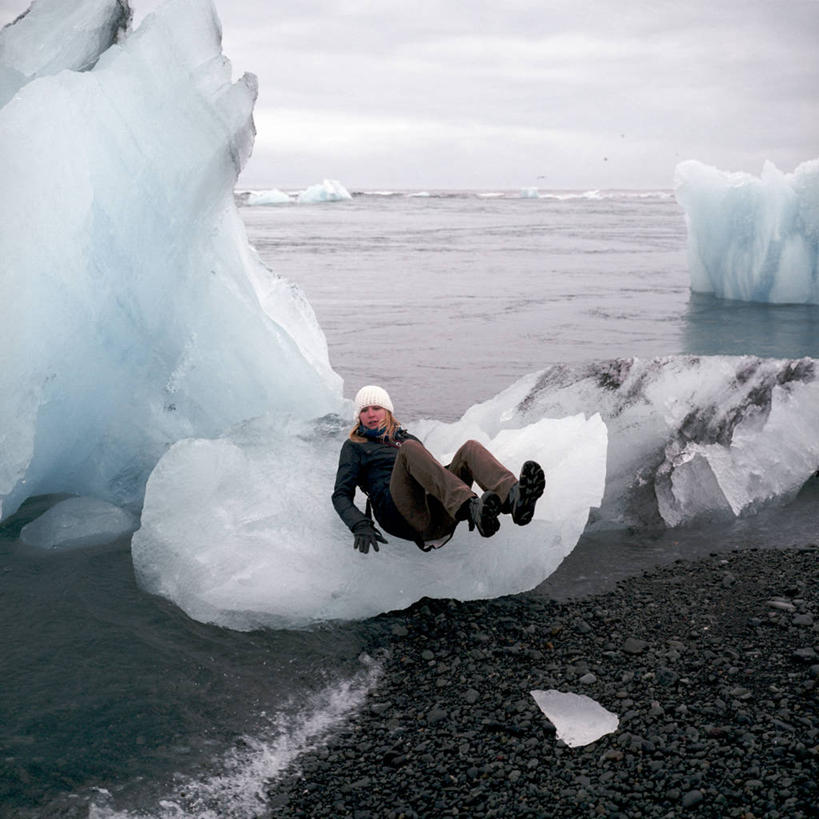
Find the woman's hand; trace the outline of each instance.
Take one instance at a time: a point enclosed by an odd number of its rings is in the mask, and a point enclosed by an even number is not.
[[[370,520],[363,520],[356,524],[353,530],[355,538],[354,541],[354,548],[363,554],[367,554],[371,546],[375,552],[379,551],[378,543],[388,543],[381,533]]]

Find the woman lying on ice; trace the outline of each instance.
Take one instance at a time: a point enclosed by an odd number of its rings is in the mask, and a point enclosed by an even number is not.
[[[368,496],[367,511],[371,508],[376,520],[388,534],[414,542],[424,551],[443,546],[451,538],[459,521],[467,521],[471,532],[475,528],[483,537],[490,537],[499,530],[499,514],[508,512],[517,525],[527,525],[532,519],[537,501],[543,493],[545,482],[543,469],[534,461],[525,461],[518,479],[477,442],[469,440],[457,451],[451,463],[445,468],[428,452],[420,441],[400,427],[393,415],[393,405],[387,392],[379,386],[365,386],[356,394],[354,414],[355,426],[342,446],[332,500],[337,513],[354,534],[354,548],[365,554],[387,542],[372,520],[353,504],[357,486]],[[471,488],[474,481],[484,492],[479,498]]]

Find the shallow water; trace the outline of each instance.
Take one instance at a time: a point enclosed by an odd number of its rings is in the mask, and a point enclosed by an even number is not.
[[[427,416],[453,421],[475,402],[494,396],[518,377],[555,362],[682,353],[819,357],[819,308],[737,304],[688,294],[683,213],[668,194],[645,196],[622,194],[608,198],[524,199],[459,196],[420,198],[363,196],[345,204],[240,209],[250,237],[267,264],[304,287],[328,339],[332,364],[344,378],[348,397],[364,382],[384,383],[406,419]],[[194,622],[165,601],[146,595],[135,585],[127,542],[61,555],[38,552],[19,543],[19,528],[55,499],[33,500],[0,529],[0,626],[5,637],[0,659],[0,816],[88,816],[142,816],[253,816],[261,809],[263,784],[300,750],[354,710],[378,675],[378,659],[361,655],[379,642],[384,621],[334,625],[308,632],[233,632]],[[818,490],[815,478],[792,506],[746,519],[654,534],[621,532],[586,535],[560,569],[534,592],[567,599],[608,588],[621,577],[684,556],[737,547],[777,548],[815,539]]]
[[[233,632],[193,621],[168,602],[142,593],[135,583],[127,539],[107,546],[58,554],[26,546],[16,536],[22,526],[52,501],[46,497],[29,503],[0,529],[0,629],[5,636],[0,657],[0,759],[0,816],[42,815],[65,810],[67,815],[86,815],[93,787],[110,788],[116,783],[125,802],[156,805],[163,794],[184,801],[166,779],[177,773],[194,778],[187,790],[197,799],[205,799],[201,766],[234,750],[238,736],[256,737],[270,756],[268,772],[288,755],[280,740],[297,728],[277,724],[282,711],[295,720],[315,697],[309,717],[332,706],[321,698],[348,694],[351,706],[357,691],[345,689],[348,681],[358,678],[358,689],[366,688],[368,671],[359,658],[368,630],[367,624],[354,624],[304,632]],[[211,799],[224,812],[223,794]]]

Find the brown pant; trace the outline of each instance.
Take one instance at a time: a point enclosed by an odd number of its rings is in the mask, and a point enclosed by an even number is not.
[[[470,439],[457,451],[451,463],[445,468],[417,441],[409,440],[401,444],[391,475],[390,490],[395,506],[408,523],[418,532],[423,540],[432,540],[450,534],[457,524],[455,517],[462,505],[476,494],[470,489],[475,481],[483,491],[493,490],[504,502],[517,478],[499,462],[478,442]]]

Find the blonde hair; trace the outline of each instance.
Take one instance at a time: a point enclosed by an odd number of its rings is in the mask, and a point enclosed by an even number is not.
[[[396,431],[400,428],[400,424],[390,410],[385,409],[385,432],[384,437],[389,440],[393,440],[395,436]],[[356,423],[349,433],[350,440],[359,443],[365,443],[368,439],[356,433],[361,425],[359,418]]]

